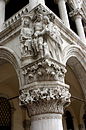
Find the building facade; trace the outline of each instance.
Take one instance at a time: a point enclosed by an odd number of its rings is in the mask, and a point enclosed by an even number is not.
[[[25,1],[25,4],[21,1],[16,3],[14,1],[0,0],[0,130],[63,130],[86,130],[86,39],[85,35],[86,29],[86,4],[85,0],[33,0]]]

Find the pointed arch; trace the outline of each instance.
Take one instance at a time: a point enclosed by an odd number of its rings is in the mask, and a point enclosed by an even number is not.
[[[63,52],[64,55],[63,60],[64,65],[66,65],[68,63],[74,71],[80,84],[83,91],[83,93],[86,99],[86,78],[85,80],[86,74],[86,58],[85,53],[86,53],[83,49],[82,51],[82,48],[76,45],[70,45],[66,47],[65,48]]]
[[[63,58],[63,62],[66,66],[66,64],[69,58],[74,57],[81,63],[85,70],[86,70],[86,64],[85,60],[86,56],[85,55],[85,51],[83,54],[84,49],[83,51],[80,46],[76,45],[70,45],[66,47],[65,47],[63,51],[64,57]]]
[[[1,46],[0,47],[0,59],[3,60],[7,61],[12,65],[16,72],[19,82],[19,86],[21,86],[21,75],[20,72],[21,74],[20,70],[21,66],[20,68],[20,59],[19,58],[13,50],[7,47]]]

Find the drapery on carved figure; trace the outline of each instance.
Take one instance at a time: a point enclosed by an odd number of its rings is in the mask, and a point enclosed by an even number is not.
[[[35,44],[37,51],[39,51],[39,53],[42,58],[44,56],[44,34],[48,31],[46,30],[46,26],[45,27],[43,22],[43,14],[41,14],[37,12],[36,14],[36,20],[34,21],[34,41],[37,41],[35,43],[37,43]],[[36,45],[36,44],[38,44]],[[37,46],[38,45],[38,46]]]
[[[61,52],[62,41],[61,39],[60,32],[59,32],[57,27],[54,23],[55,17],[54,18],[53,14],[49,14],[42,11],[38,9],[37,8],[34,12],[34,14],[31,18],[31,16],[24,16],[23,19],[21,33],[20,37],[21,45],[21,54],[24,56],[28,55],[33,56],[39,57],[48,56],[53,58],[57,60],[58,59],[60,59],[55,57],[58,57],[60,50]],[[52,52],[53,54],[50,53]]]
[[[32,44],[32,40],[33,30],[30,25],[30,18],[28,17],[29,18],[24,18],[23,21],[23,26],[21,32],[20,38],[21,42],[21,53],[25,55],[27,54],[32,55],[32,47],[31,49]]]

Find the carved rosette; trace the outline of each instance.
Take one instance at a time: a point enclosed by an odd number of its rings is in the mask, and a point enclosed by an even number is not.
[[[58,81],[64,82],[64,78],[66,71],[65,66],[63,66],[57,62],[52,59],[48,58],[43,58],[37,61],[32,64],[26,65],[28,66],[23,67],[22,72],[24,79],[24,85],[25,85],[29,84],[33,82],[48,81],[55,81],[60,80]]]
[[[57,87],[49,88],[41,88],[31,89],[29,90],[25,89],[21,91],[20,99],[24,104],[28,104],[28,108],[30,116],[39,114],[50,113],[63,113],[63,106],[67,105],[68,103],[69,105],[71,95],[70,95],[69,91],[69,87],[68,86],[64,87],[58,86]]]

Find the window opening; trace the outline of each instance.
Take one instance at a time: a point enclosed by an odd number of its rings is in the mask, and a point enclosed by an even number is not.
[[[0,97],[0,130],[11,130],[11,107],[9,101],[5,98],[4,97]]]

